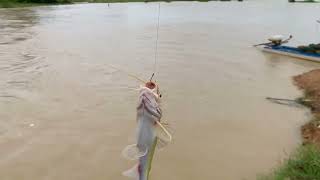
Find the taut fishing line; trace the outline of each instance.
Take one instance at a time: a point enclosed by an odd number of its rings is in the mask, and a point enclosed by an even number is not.
[[[154,65],[152,78],[156,73],[157,71],[157,66],[158,50],[158,46],[159,34],[160,18],[160,9],[161,11],[160,1],[158,4],[158,10],[157,25],[157,30],[156,41],[155,48],[154,61]]]

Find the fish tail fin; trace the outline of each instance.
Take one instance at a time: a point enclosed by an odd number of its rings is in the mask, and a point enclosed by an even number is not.
[[[127,177],[132,178],[136,180],[139,180],[139,164],[134,165],[131,169],[130,169],[126,171],[123,172],[122,175]]]

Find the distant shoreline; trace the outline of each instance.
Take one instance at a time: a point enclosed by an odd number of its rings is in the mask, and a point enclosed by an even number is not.
[[[26,7],[43,6],[60,5],[73,4],[75,3],[27,3],[23,2],[23,3],[11,1],[7,0],[7,1],[0,2],[0,9],[9,8],[21,8]]]
[[[56,0],[59,2],[49,3],[39,3],[29,2],[31,3],[25,2],[19,2],[16,0],[1,0],[0,3],[0,8],[13,8],[26,7],[41,6],[60,5],[72,4],[85,3],[121,3],[140,2],[146,2],[144,3],[153,2],[186,2],[190,1],[205,2],[215,1],[226,2],[241,2],[246,0]],[[288,1],[288,3],[320,3],[320,1],[314,0],[291,0],[293,1]]]
[[[74,0],[62,0],[62,2],[57,1],[59,2],[49,3],[35,3],[31,2],[31,3],[22,2],[18,2],[15,0],[4,0],[0,1],[0,8],[19,8],[26,7],[41,6],[60,5],[74,4],[87,3],[123,3],[138,2],[142,2],[146,3],[151,2],[180,2],[186,2],[190,1],[191,2],[195,1],[200,2],[207,2],[214,1],[229,2],[234,1],[238,2],[239,1],[241,2],[242,0]]]

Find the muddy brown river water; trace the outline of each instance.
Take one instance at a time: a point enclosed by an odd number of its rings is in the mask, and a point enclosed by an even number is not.
[[[122,72],[111,67],[113,65],[145,79],[149,78],[153,70],[157,14],[157,3],[125,3],[121,4],[111,4],[109,8],[106,4],[83,4],[15,9],[0,9],[0,180],[126,180],[120,173],[134,165],[121,157],[121,151],[128,144],[132,143],[135,125],[135,110],[138,92],[133,90],[139,86],[139,82]],[[320,4],[288,4],[287,1],[264,1],[230,2],[211,2],[207,3],[189,2],[161,3],[161,11],[159,35],[159,52],[156,77],[163,94],[162,104],[164,113],[163,119],[170,123],[174,131],[174,140],[165,150],[156,152],[151,176],[153,180],[211,180],[215,179],[224,180],[255,179],[257,174],[268,172],[272,168],[278,165],[300,142],[299,128],[309,117],[308,110],[273,104],[265,100],[265,96],[288,98],[300,97],[301,93],[292,83],[291,76],[316,68],[320,68],[319,64],[263,53],[252,47],[253,44],[262,42],[272,34],[295,35],[290,45],[295,45],[320,41],[320,28],[315,21],[319,16]]]

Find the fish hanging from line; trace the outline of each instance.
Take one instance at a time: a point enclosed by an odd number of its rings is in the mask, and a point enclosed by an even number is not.
[[[140,87],[139,100],[137,110],[137,143],[132,145],[127,146],[122,153],[125,158],[132,160],[138,160],[138,163],[132,168],[122,173],[124,174],[122,175],[137,179],[138,180],[149,180],[149,175],[151,170],[151,166],[154,154],[156,147],[161,147],[169,143],[172,139],[171,135],[164,126],[160,122],[162,115],[162,111],[160,107],[160,100],[161,94],[159,93],[159,89],[157,85],[151,81]]]

